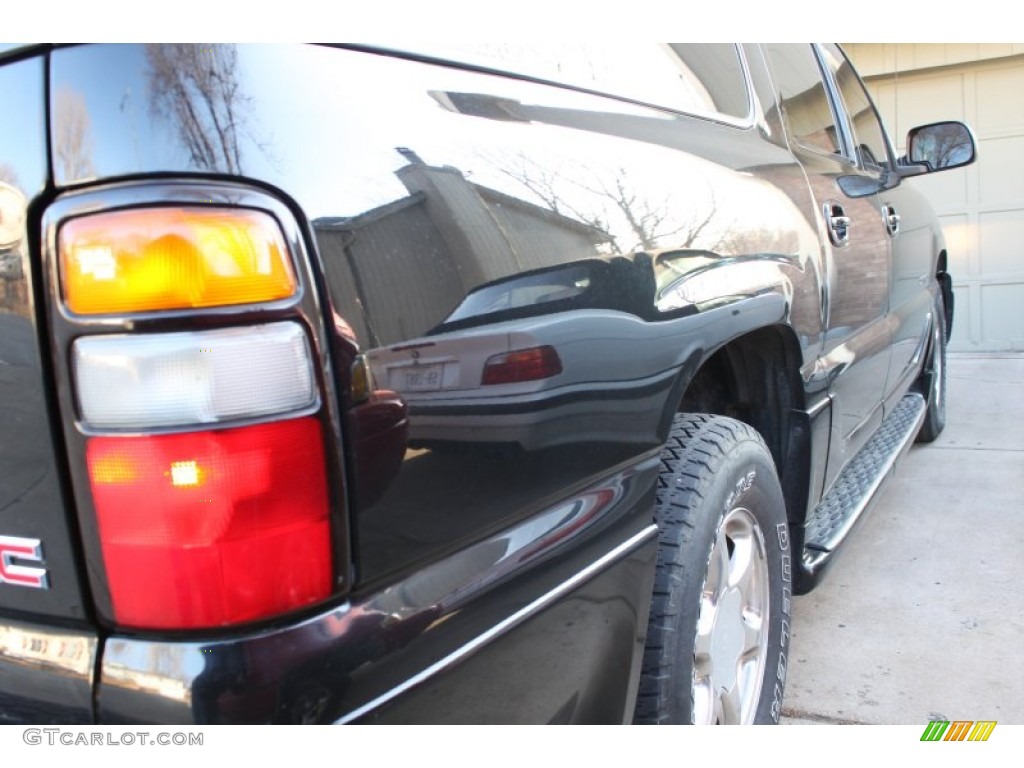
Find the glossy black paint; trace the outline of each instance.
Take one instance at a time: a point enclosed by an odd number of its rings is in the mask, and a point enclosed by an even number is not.
[[[409,55],[368,50],[242,46],[103,45],[55,50],[50,56],[51,163],[57,203],[29,219],[47,237],[45,257],[32,267],[48,281],[49,305],[25,309],[27,323],[46,317],[57,397],[76,504],[58,504],[49,522],[73,543],[80,525],[101,649],[96,718],[102,722],[505,721],[621,722],[630,718],[653,574],[652,500],[658,452],[673,414],[701,366],[742,360],[729,409],[782,432],[772,441],[799,552],[804,515],[916,373],[915,330],[927,324],[927,297],[941,238],[916,191],[878,183],[854,161],[807,151],[788,140],[772,74],[759,46],[740,47],[751,89],[748,119],[703,117]],[[200,637],[129,633],[112,628],[82,457],[83,439],[67,374],[67,345],[79,333],[195,328],[289,316],[299,313],[315,342],[332,480],[339,586],[331,601],[301,615]],[[287,220],[305,291],[298,304],[92,321],[67,316],[56,303],[53,236],[60,219],[79,211],[171,199],[262,207]],[[512,383],[484,384],[483,371],[493,358],[540,347],[555,349],[559,365]],[[838,201],[857,218],[850,248],[830,247],[822,202]],[[740,374],[761,359],[784,413],[749,413],[773,406],[749,394],[762,383]],[[890,242],[880,207],[899,207],[908,237]],[[0,78],[31,63],[41,92],[39,61],[3,67]]]
[[[53,411],[48,391],[49,367],[40,354],[41,322],[36,290],[39,266],[32,263],[26,226],[32,219],[29,205],[45,193],[48,169],[44,111],[45,79],[42,59],[30,59],[0,67],[0,85],[9,111],[18,118],[1,121],[0,132],[0,226],[3,233],[0,245],[0,460],[0,535],[43,540],[43,566],[49,571],[50,589],[41,590],[0,583],[0,607],[26,619],[36,616],[84,623],[90,615],[79,582],[80,564],[75,536],[69,525],[74,509],[62,492],[61,478],[64,471],[53,438]]]
[[[509,723],[602,724],[629,722],[632,717],[643,646],[635,628],[646,619],[646,611],[636,612],[641,603],[622,599],[641,584],[650,589],[649,577],[657,551],[652,541],[627,560],[601,570],[599,574],[557,600],[542,613],[515,626],[505,636],[467,657],[462,664],[447,665],[422,683],[413,695],[396,696],[375,706],[364,715],[345,722],[442,724],[453,723],[505,724]],[[632,646],[633,653],[622,652]]]
[[[36,589],[0,582],[0,722],[90,722],[92,718],[92,685],[97,646],[97,635],[87,624],[91,612],[79,578],[81,563],[71,520],[73,509],[60,484],[64,468],[58,459],[47,387],[49,365],[41,356],[39,340],[42,333],[35,289],[39,274],[31,260],[27,222],[33,219],[28,205],[46,193],[48,166],[45,133],[45,71],[42,59],[27,59],[0,67],[0,90],[4,95],[6,119],[0,122],[0,535],[42,540],[43,563],[27,563],[47,570],[49,589]]]

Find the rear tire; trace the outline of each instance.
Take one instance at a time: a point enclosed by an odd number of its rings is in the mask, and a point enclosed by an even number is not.
[[[785,506],[771,454],[756,431],[741,422],[718,416],[678,414],[663,452],[655,515],[661,531],[657,570],[635,717],[637,723],[778,723],[785,680],[791,597],[791,564]]]

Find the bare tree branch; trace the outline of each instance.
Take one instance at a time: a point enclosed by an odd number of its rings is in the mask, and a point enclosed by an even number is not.
[[[250,102],[240,89],[237,50],[233,45],[209,44],[187,45],[178,44],[170,45],[149,44],[145,47],[149,66],[148,76],[151,113],[172,120],[194,166],[204,169],[234,174],[242,173],[242,152],[238,137],[244,126],[244,113]]]
[[[90,121],[84,96],[66,86],[57,91],[54,102],[54,143],[53,148],[61,179],[68,181],[81,179],[95,176],[95,169],[91,159],[92,147]]]
[[[538,198],[546,208],[559,215],[570,217],[610,235],[607,217],[596,211],[582,211],[568,202],[559,188],[562,180],[559,174],[549,171],[525,155],[518,154],[519,167],[514,170],[502,167],[498,168],[500,172],[524,186]]]
[[[669,196],[659,204],[643,196],[630,183],[623,167],[602,175],[592,168],[586,173],[567,175],[545,167],[523,154],[519,154],[512,167],[498,167],[499,172],[523,186],[548,209],[557,214],[566,215],[608,233],[614,244],[609,212],[615,212],[614,219],[622,221],[632,240],[629,250],[654,250],[667,247],[712,249],[716,246],[707,239],[708,229],[716,218],[717,202],[710,185],[699,209],[688,207],[684,210],[678,208]],[[587,195],[579,195],[580,189]]]

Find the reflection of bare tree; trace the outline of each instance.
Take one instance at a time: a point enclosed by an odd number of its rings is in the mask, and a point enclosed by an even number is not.
[[[970,137],[961,125],[957,124],[929,126],[927,130],[920,133],[916,138],[912,160],[922,159],[930,163],[933,169],[941,169],[963,163],[969,159],[971,151]]]
[[[150,44],[145,47],[148,64],[150,109],[152,113],[168,118],[173,122],[195,166],[201,169],[236,174],[242,171],[242,156],[239,139],[249,102],[240,87],[236,46],[220,44],[172,45]]]
[[[538,198],[546,208],[559,215],[573,218],[606,233],[609,228],[608,223],[599,215],[578,210],[570,204],[558,190],[560,178],[558,174],[547,169],[523,155],[518,155],[519,166],[513,170],[506,168],[499,168],[500,172],[524,186]]]
[[[92,147],[89,116],[84,98],[80,93],[65,87],[58,90],[54,100],[54,121],[53,151],[56,157],[59,174],[62,180],[71,181],[94,176],[95,172],[91,157]]]
[[[716,210],[713,192],[709,191],[709,203],[705,216],[680,222],[667,199],[662,205],[653,205],[647,198],[642,198],[625,182],[625,171],[619,168],[610,184],[601,178],[595,187],[584,186],[587,190],[610,201],[624,218],[636,240],[630,250],[652,250],[669,241],[676,247],[687,248],[694,244],[711,221]]]
[[[621,167],[606,177],[593,173],[591,182],[583,183],[577,178],[568,181],[557,171],[548,170],[521,154],[515,168],[499,168],[502,173],[528,189],[548,208],[555,213],[569,216],[605,232],[611,232],[610,219],[620,217],[628,229],[628,235],[633,241],[626,250],[650,250],[667,247],[683,248],[698,247],[710,248],[714,245],[701,241],[717,210],[713,190],[708,189],[706,208],[700,211],[674,209],[671,200],[656,203],[640,195],[627,180],[626,172]],[[567,184],[576,189],[566,189]]]

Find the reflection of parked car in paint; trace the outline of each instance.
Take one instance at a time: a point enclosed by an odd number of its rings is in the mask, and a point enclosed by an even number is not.
[[[410,411],[410,442],[412,446],[442,447],[448,444],[508,444],[531,450],[569,443],[597,441],[649,441],[656,436],[669,388],[687,361],[679,355],[695,325],[680,321],[734,292],[750,295],[777,289],[786,278],[770,261],[754,257],[724,259],[706,251],[674,250],[586,260],[524,273],[485,284],[466,296],[447,318],[421,338],[366,353],[377,383],[400,392]]]

